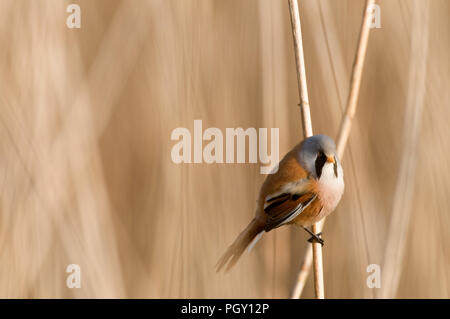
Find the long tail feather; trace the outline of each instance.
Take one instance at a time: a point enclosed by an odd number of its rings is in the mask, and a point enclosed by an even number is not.
[[[236,263],[243,253],[247,247],[260,233],[264,231],[264,228],[258,220],[254,218],[229,247],[226,251],[218,261],[216,265],[216,272],[220,271],[227,264],[226,271],[230,270]]]

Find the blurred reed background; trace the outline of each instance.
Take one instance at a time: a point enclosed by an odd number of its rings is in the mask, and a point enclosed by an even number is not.
[[[256,195],[265,176],[259,174],[260,164],[174,164],[171,159],[171,131],[179,126],[193,130],[193,120],[202,119],[204,128],[280,127],[280,157],[302,138],[294,55],[287,1],[259,0],[235,1],[79,0],[0,0],[0,297],[81,297],[92,298],[115,297],[225,297],[284,298],[290,296],[306,247],[307,234],[302,230],[286,227],[266,234],[251,253],[244,256],[230,274],[215,273],[214,263],[254,214]],[[382,27],[371,31],[356,116],[343,162],[347,187],[342,202],[328,220],[324,230],[325,296],[331,298],[418,297],[448,298],[450,294],[450,136],[450,58],[450,2],[446,0],[379,0]],[[336,137],[347,94],[364,4],[363,0],[303,0],[299,2],[314,132]],[[82,16],[81,29],[66,28],[66,6],[73,2],[80,5]],[[66,266],[73,263],[81,265],[82,289],[66,288]],[[381,264],[382,288],[370,290],[366,284],[368,264]],[[313,297],[312,275],[302,297]]]

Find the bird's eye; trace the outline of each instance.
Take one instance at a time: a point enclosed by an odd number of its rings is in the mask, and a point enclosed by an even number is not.
[[[320,178],[322,171],[323,167],[325,164],[327,160],[327,159],[326,155],[322,152],[319,152],[316,158],[315,165],[316,172],[317,178]]]

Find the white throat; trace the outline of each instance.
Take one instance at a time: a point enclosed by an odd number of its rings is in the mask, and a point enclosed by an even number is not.
[[[327,210],[332,210],[336,207],[339,202],[344,190],[344,186],[343,171],[342,167],[338,162],[337,169],[337,178],[334,171],[334,167],[333,163],[325,163],[322,169],[322,172],[319,181],[319,188],[320,198]]]
[[[328,184],[339,183],[341,180],[343,183],[343,172],[342,168],[340,164],[337,165],[337,178],[334,171],[334,167],[333,163],[328,163],[328,162],[324,164],[319,181],[324,184]]]

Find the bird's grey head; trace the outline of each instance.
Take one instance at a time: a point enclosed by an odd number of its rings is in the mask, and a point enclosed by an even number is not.
[[[324,165],[328,163],[334,165],[334,170],[336,178],[338,174],[338,165],[340,165],[339,160],[336,153],[336,146],[334,142],[331,138],[326,135],[321,134],[312,136],[304,140],[302,144],[298,154],[300,163],[306,170],[316,178],[320,178]]]

